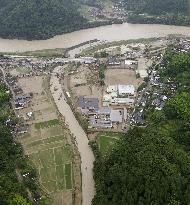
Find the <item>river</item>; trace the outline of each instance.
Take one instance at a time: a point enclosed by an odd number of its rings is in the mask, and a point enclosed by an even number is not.
[[[35,40],[31,41],[23,40],[16,40],[0,39],[0,52],[17,52],[39,50],[45,49],[64,48],[72,46],[89,40],[96,39],[103,41],[115,41],[133,39],[144,38],[157,37],[161,37],[165,36],[169,34],[179,34],[190,35],[190,27],[178,26],[163,25],[153,24],[133,24],[125,23],[123,24],[111,25],[94,28],[87,29],[81,30],[66,34],[56,36],[50,39],[46,40]]]

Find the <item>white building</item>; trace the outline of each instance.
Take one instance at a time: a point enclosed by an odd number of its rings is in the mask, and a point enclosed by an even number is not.
[[[117,104],[115,105],[122,104],[123,104],[131,106],[134,104],[134,99],[128,98],[114,98],[116,99],[112,99],[111,102],[113,104]]]
[[[106,91],[108,92],[106,93],[110,93],[117,92],[117,85],[110,85],[108,86]]]
[[[139,74],[141,78],[145,78],[148,77],[148,74],[146,69],[142,69],[144,70],[139,70],[138,69],[137,74]]]
[[[135,89],[133,85],[118,85],[118,94],[119,96],[123,96],[134,97],[135,93]]]
[[[110,119],[112,123],[122,123],[123,121],[123,115],[121,110],[111,110]]]
[[[125,60],[125,65],[131,66],[132,65],[137,65],[139,63],[137,61],[131,60]]]

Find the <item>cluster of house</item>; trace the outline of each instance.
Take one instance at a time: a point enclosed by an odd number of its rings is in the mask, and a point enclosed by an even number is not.
[[[14,102],[15,108],[16,110],[24,108],[24,107],[30,100],[32,96],[31,92],[30,94],[18,95],[14,97]]]
[[[103,97],[103,106],[116,105],[122,105],[130,107],[134,104],[135,100],[135,94],[136,96],[135,87],[132,85],[111,85],[107,86],[106,92]]]
[[[99,107],[100,103],[98,98],[91,97],[91,98],[83,96],[79,96],[77,107],[81,114],[82,115],[88,118],[89,122],[89,128],[112,128],[116,126],[117,127],[118,125],[127,121],[128,117],[127,107],[132,107],[134,103],[136,94],[135,89],[133,85],[111,85],[106,88],[106,93],[103,97],[103,107]]]
[[[149,84],[153,89],[154,90],[150,92],[149,90],[145,91],[137,104],[137,108],[135,109],[134,110],[130,118],[130,124],[133,125],[145,125],[144,115],[145,107],[146,106],[148,106],[148,108],[154,108],[155,110],[159,110],[159,111],[163,109],[168,99],[170,99],[170,96],[174,94],[175,93],[177,88],[176,84],[169,79],[168,79],[166,83],[163,83],[161,80],[160,76],[157,71],[153,70],[150,74],[149,79]],[[167,89],[169,93],[163,92],[163,88]]]
[[[127,110],[125,109],[111,109],[110,107],[106,107],[100,108],[99,105],[99,99],[97,98],[87,98],[83,96],[80,96],[78,100],[78,108],[83,116],[86,116],[89,120],[89,128],[111,128],[118,124],[123,122],[127,120]]]

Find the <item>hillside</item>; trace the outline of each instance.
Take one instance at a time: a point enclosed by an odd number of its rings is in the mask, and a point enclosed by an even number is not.
[[[124,0],[125,5],[127,9],[133,11],[137,13],[146,13],[155,15],[156,14],[175,13],[181,13],[188,14],[188,0],[158,0]]]
[[[182,26],[190,26],[190,1],[188,0],[167,0],[163,1],[149,0],[124,0],[124,3],[125,7],[130,14],[128,16],[128,22],[131,23],[155,24],[177,25]]]
[[[78,5],[76,2],[68,0],[33,0],[0,0],[1,9],[0,10],[0,36],[7,38],[12,38],[14,37],[32,39],[43,39],[51,37],[57,34],[68,32],[82,28],[88,21],[82,17],[77,10]]]
[[[78,28],[82,27],[86,20],[81,17],[77,11],[76,5],[73,1],[67,0],[53,0],[55,1],[47,0],[46,1],[40,0],[27,0],[23,1],[19,0],[8,0],[10,1],[1,0],[0,4],[3,5],[0,11],[0,21],[1,25],[0,30],[0,36],[5,37],[15,37],[33,39],[42,39],[47,38],[56,34],[67,32],[78,29]]]

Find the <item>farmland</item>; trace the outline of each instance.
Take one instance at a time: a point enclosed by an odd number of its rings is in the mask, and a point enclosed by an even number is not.
[[[27,133],[21,134],[18,138],[22,145],[25,153],[29,158],[31,162],[36,169],[40,186],[44,194],[49,198],[50,204],[55,205],[63,205],[80,204],[81,200],[80,183],[81,185],[80,170],[80,160],[75,147],[73,144],[70,132],[64,122],[64,119],[60,117],[52,100],[47,86],[48,84],[48,78],[45,76],[40,76],[36,77],[30,77],[29,79],[23,78],[19,79],[18,83],[23,89],[24,93],[33,93],[33,97],[26,107],[18,111],[19,113],[20,119],[25,119],[28,112],[32,112],[33,114],[31,118],[27,119],[27,123],[29,124],[29,129]]]

